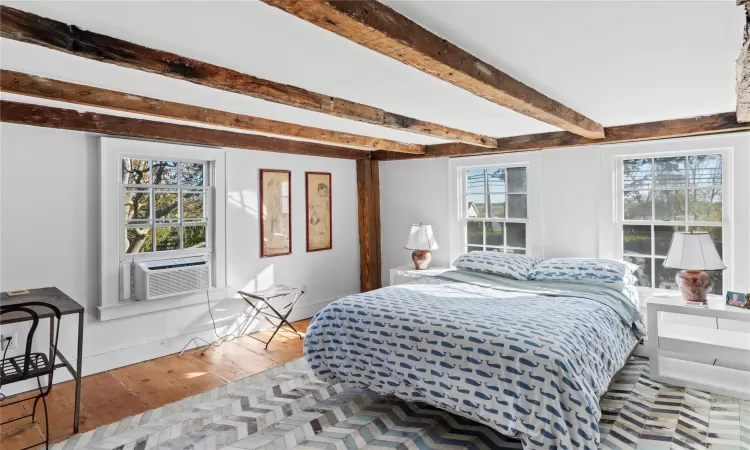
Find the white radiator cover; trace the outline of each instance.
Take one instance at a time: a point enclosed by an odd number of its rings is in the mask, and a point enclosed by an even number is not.
[[[149,261],[134,263],[134,296],[136,300],[150,300],[207,290],[211,285],[211,262],[203,257],[189,257],[164,260]]]

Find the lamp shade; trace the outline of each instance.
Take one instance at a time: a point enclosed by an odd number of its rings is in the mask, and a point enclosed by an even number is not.
[[[411,225],[408,238],[405,247],[406,249],[415,250],[434,250],[439,248],[435,239],[431,225],[421,225]]]
[[[708,232],[676,232],[673,236],[671,244],[668,253],[664,262],[664,267],[694,271],[717,270],[724,270],[726,267],[716,249],[715,245]]]

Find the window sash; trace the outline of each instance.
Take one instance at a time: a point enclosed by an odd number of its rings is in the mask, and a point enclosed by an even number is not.
[[[646,258],[652,261],[649,275],[652,284],[651,288],[656,288],[657,260],[664,260],[666,255],[657,254],[656,249],[657,240],[655,233],[655,226],[673,226],[685,231],[693,227],[712,227],[721,228],[722,232],[721,250],[723,258],[727,258],[727,252],[730,245],[727,241],[731,236],[727,236],[730,202],[727,190],[727,178],[729,162],[726,153],[721,151],[707,151],[703,150],[675,153],[632,155],[625,155],[616,157],[617,170],[616,185],[616,213],[617,217],[616,224],[618,230],[619,240],[617,246],[620,258]],[[625,193],[639,191],[680,191],[685,192],[684,207],[685,220],[661,220],[655,219],[657,210],[655,196],[651,196],[651,219],[625,219]],[[722,197],[722,220],[690,220],[689,197],[686,193],[696,189],[721,189]],[[721,184],[690,186],[690,181],[689,157],[704,155],[720,155],[722,159],[721,178]],[[681,187],[656,186],[656,159],[673,157],[685,158],[685,184]],[[634,159],[647,159],[651,161],[651,186],[646,188],[631,188],[625,187],[625,161]],[[648,226],[650,234],[650,254],[636,253],[625,253],[625,240],[624,229],[626,225],[643,226]],[[726,285],[727,279],[726,275],[722,273],[723,280],[722,285]]]
[[[711,151],[703,152],[698,151],[678,154],[643,155],[642,157],[632,156],[625,156],[617,158],[618,170],[617,184],[618,218],[620,222],[631,221],[640,219],[625,219],[625,207],[624,194],[628,192],[651,191],[681,191],[685,193],[683,207],[686,220],[679,222],[707,222],[720,223],[725,221],[724,205],[727,198],[725,189],[727,165],[726,155],[722,152]],[[713,189],[721,188],[722,194],[722,221],[695,221],[687,220],[689,215],[689,197],[687,193],[692,190]],[[721,156],[722,162],[722,172],[721,185],[710,185],[690,186],[690,157],[699,156],[711,156],[713,155]],[[683,187],[665,187],[656,185],[657,179],[656,159],[664,158],[683,158],[685,165],[685,181]],[[632,188],[625,187],[625,161],[637,159],[650,160],[650,187]],[[651,219],[642,219],[646,221],[656,221],[656,205],[655,196],[651,197]]]
[[[462,230],[462,243],[463,251],[467,252],[469,247],[480,247],[484,249],[496,249],[506,251],[516,250],[527,252],[529,245],[528,239],[525,247],[509,246],[507,229],[503,229],[503,246],[487,244],[487,233],[483,223],[513,223],[524,224],[528,234],[529,212],[529,180],[528,165],[492,165],[466,168],[462,168],[462,189],[460,213],[460,218]],[[526,218],[517,218],[509,217],[509,208],[508,195],[526,195]],[[468,194],[468,174],[469,170],[483,170],[484,182],[484,194]],[[507,169],[525,169],[526,182],[525,189],[510,191]],[[505,169],[505,186],[503,192],[491,192],[488,170],[500,168]],[[470,195],[483,195],[485,204],[484,217],[467,217]],[[482,244],[469,244],[468,239],[468,222],[482,223]],[[491,195],[505,195],[504,217],[491,217]]]
[[[197,189],[210,187],[213,183],[210,177],[210,168],[211,166],[209,161],[186,159],[178,159],[166,157],[162,159],[155,159],[152,157],[143,157],[135,155],[120,155],[119,160],[119,173],[120,185],[128,187],[151,187],[166,188],[189,187]],[[182,184],[182,178],[181,173],[178,173],[176,184],[152,184],[146,183],[142,184],[122,183],[122,161],[126,159],[148,161],[149,167],[149,179],[151,182],[153,175],[153,162],[163,161],[192,164],[199,164],[203,165],[203,185],[188,185]]]
[[[212,216],[214,210],[212,201],[214,189],[212,175],[212,164],[208,161],[168,158],[159,159],[123,154],[118,157],[119,190],[120,240],[130,228],[149,228],[151,236],[151,251],[135,253],[127,253],[125,246],[126,241],[119,245],[121,258],[156,257],[170,258],[195,254],[212,254],[213,221]],[[149,162],[149,181],[152,181],[153,171],[153,162],[158,161],[166,161],[193,164],[203,164],[203,185],[182,184],[182,175],[178,172],[176,184],[154,184],[150,183],[138,184],[122,182],[122,163],[123,159],[137,159]],[[124,219],[124,202],[125,194],[128,189],[136,189],[148,191],[149,201],[149,219]],[[158,193],[176,193],[178,217],[167,219],[156,219],[155,198]],[[173,227],[178,228],[180,238],[179,249],[157,251],[157,228]],[[203,197],[203,217],[185,218],[183,208],[183,195],[190,192],[201,193]],[[205,248],[184,248],[184,237],[185,227],[205,226]]]

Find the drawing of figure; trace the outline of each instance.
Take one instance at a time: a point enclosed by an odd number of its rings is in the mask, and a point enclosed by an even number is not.
[[[330,213],[331,209],[330,200],[330,188],[328,182],[329,179],[327,175],[312,175],[308,181],[308,187],[314,187],[314,189],[308,189],[308,248],[312,250],[323,249],[331,248],[331,220]]]

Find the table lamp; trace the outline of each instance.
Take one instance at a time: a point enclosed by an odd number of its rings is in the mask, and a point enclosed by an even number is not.
[[[431,250],[439,249],[435,239],[431,225],[426,225],[420,224],[411,226],[409,234],[406,244],[404,248],[413,250],[412,257],[416,269],[421,270],[428,269],[431,261]]]
[[[708,232],[689,232],[674,232],[672,240],[663,267],[681,269],[676,276],[676,281],[686,301],[691,302],[706,302],[708,292],[712,288],[713,282],[705,270],[722,270],[726,269]]]

